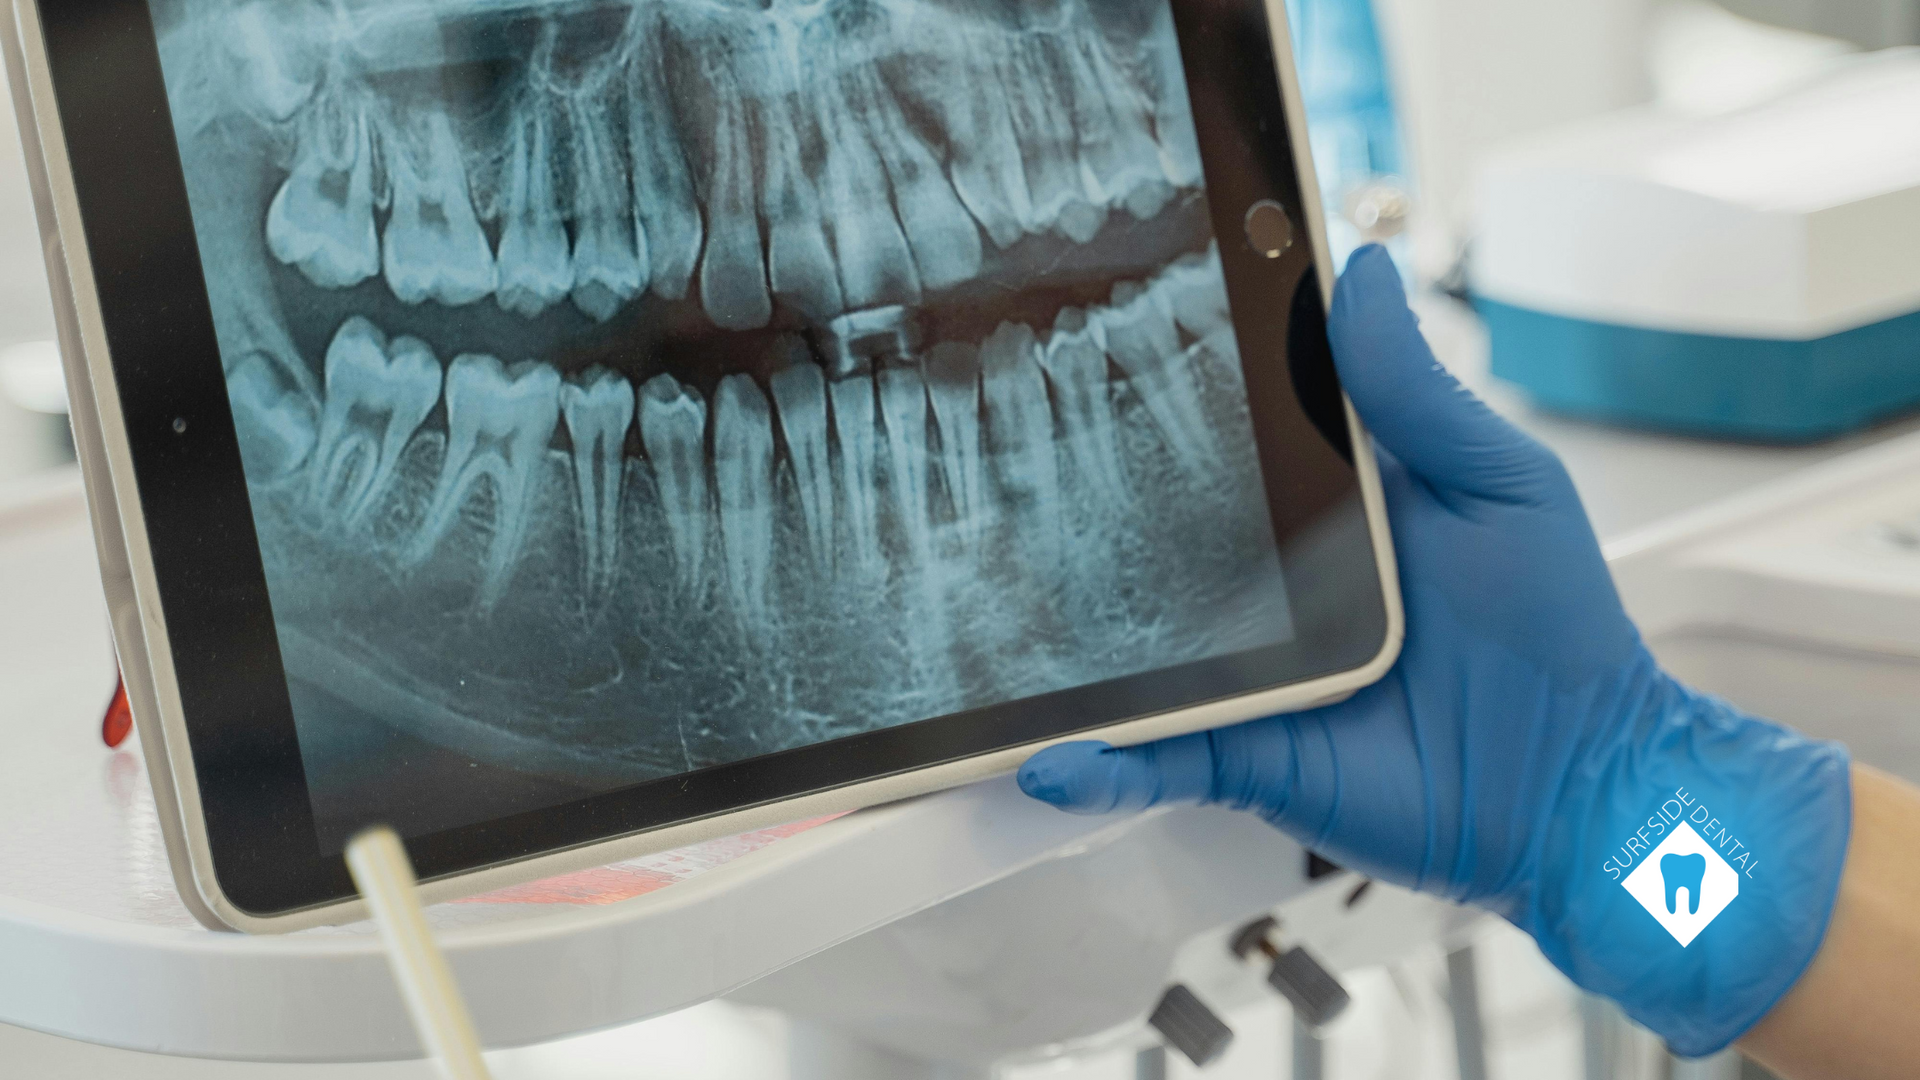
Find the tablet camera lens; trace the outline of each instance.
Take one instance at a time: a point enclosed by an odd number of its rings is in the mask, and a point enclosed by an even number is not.
[[[1247,239],[1255,252],[1268,259],[1278,259],[1293,245],[1293,226],[1284,208],[1274,200],[1260,200],[1252,205],[1245,215],[1244,226]]]

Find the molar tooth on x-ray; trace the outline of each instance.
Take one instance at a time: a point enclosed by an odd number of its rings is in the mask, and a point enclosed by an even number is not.
[[[311,498],[317,508],[336,515],[342,525],[357,525],[390,485],[406,445],[439,400],[442,378],[440,364],[424,341],[404,337],[389,343],[385,335],[363,317],[355,316],[343,323],[328,348],[325,360],[326,397],[317,442],[317,459],[311,471]]]
[[[631,205],[631,188],[620,146],[603,103],[592,99],[605,92],[610,79],[595,79],[574,92],[566,104],[574,154],[573,208],[576,231],[573,250],[571,295],[575,306],[597,321],[605,322],[648,286],[650,270],[645,232],[638,229]]]
[[[162,42],[221,348],[276,612],[295,623],[285,661],[322,696],[466,758],[582,784],[623,783],[1268,644],[1291,632],[1166,0],[778,0],[764,5],[658,0],[513,0],[480,4],[338,5],[310,20],[275,0],[152,0],[176,13]]]
[[[883,169],[901,232],[906,239],[920,288],[937,290],[970,280],[979,273],[982,252],[979,227],[962,204],[933,153],[911,127],[891,89],[883,84],[874,49],[876,35],[855,34],[834,38],[836,67],[842,72],[837,89],[851,115],[859,118],[857,135],[875,150]],[[869,18],[882,23],[887,17],[884,4],[866,8]]]
[[[1164,305],[1181,330],[1194,339],[1204,339],[1223,329],[1231,329],[1228,299],[1220,272],[1217,246],[1210,245],[1206,255],[1190,254],[1172,263],[1156,280],[1154,294]]]
[[[1192,121],[1191,106],[1180,55],[1177,35],[1173,32],[1171,8],[1162,4],[1155,12],[1152,28],[1146,36],[1143,54],[1154,98],[1156,130],[1164,175],[1176,188],[1186,188],[1199,182],[1202,175],[1201,157]]]
[[[1058,555],[1061,537],[1059,472],[1054,450],[1054,428],[1044,376],[1036,357],[1033,331],[1022,325],[1004,322],[982,343],[980,357],[983,373],[983,393],[1000,484],[1017,504],[1032,508],[1039,545],[1046,554]]]
[[[1073,155],[1088,202],[1097,209],[1119,204],[1132,207],[1139,218],[1151,217],[1173,195],[1157,160],[1157,149],[1149,132],[1145,99],[1117,73],[1107,50],[1099,43],[1098,30],[1082,23],[1084,9],[1070,0],[1037,0],[1028,9],[1066,32],[1050,35],[1053,68],[1058,71],[1076,142]]]
[[[1089,241],[1105,221],[1106,207],[1095,203],[1087,190],[1070,106],[1081,89],[1073,85],[1059,52],[1066,46],[1060,37],[1044,32],[1051,28],[1041,25],[1013,39],[1007,62],[1007,105],[1016,137],[1022,147],[1030,203],[1029,232],[1054,230],[1077,244]],[[1043,11],[1023,9],[1024,16],[1037,22],[1045,18]]]
[[[496,300],[503,309],[531,318],[569,295],[574,285],[573,262],[556,195],[554,177],[554,142],[546,110],[537,106],[522,109],[513,127],[505,197],[505,212],[497,259]]]
[[[471,303],[493,293],[497,281],[493,254],[472,205],[464,158],[450,119],[443,110],[430,107],[421,115],[396,124],[385,155],[391,187],[391,211],[383,238],[383,268],[394,297],[413,305],[431,298],[451,307]]]
[[[275,121],[285,121],[309,100],[322,77],[323,56],[308,47],[323,29],[325,15],[315,4],[290,13],[284,5],[268,0],[252,0],[239,4],[230,16],[230,39],[222,59],[230,60],[240,73],[240,80],[249,87],[260,111]]]
[[[330,97],[307,111],[299,132],[294,166],[267,210],[266,233],[275,258],[299,268],[317,287],[344,289],[380,272],[380,248],[375,230],[373,176],[374,157],[370,123],[359,100]]]
[[[955,192],[994,244],[1005,249],[1021,239],[1033,214],[1020,148],[996,71],[983,71],[964,58],[977,54],[969,42],[959,50],[935,52],[903,72],[912,106],[939,117],[941,126],[949,133],[949,173]],[[921,9],[919,29],[930,37],[951,39],[971,31],[940,15],[937,7]]]
[[[1079,480],[1098,490],[1105,502],[1118,510],[1129,503],[1126,482],[1120,471],[1121,463],[1109,383],[1107,361],[1086,312],[1077,308],[1061,309],[1050,336],[1039,356],[1054,392],[1062,437]]]
[[[319,424],[315,402],[302,388],[290,382],[280,366],[261,353],[249,353],[227,372],[227,383],[249,480],[269,487],[296,476],[308,460],[318,440]]]
[[[1140,396],[1179,460],[1191,474],[1202,475],[1211,467],[1215,454],[1211,432],[1186,351],[1181,347],[1175,322],[1165,305],[1154,298],[1149,288],[1135,282],[1121,282],[1113,288],[1110,306],[1099,313],[1098,329],[1105,339],[1108,355],[1137,387]]]
[[[507,368],[495,357],[467,353],[453,359],[445,377],[448,434],[443,462],[415,542],[414,561],[424,560],[454,527],[461,511],[483,479],[491,486],[492,526],[479,596],[483,607],[498,601],[515,566],[529,528],[536,482],[559,417],[559,377],[555,369],[537,361],[524,361]]]
[[[796,108],[792,95],[763,106],[759,130],[766,141],[765,172],[761,181],[760,214],[767,224],[767,271],[771,292],[810,320],[823,321],[838,315],[844,308],[839,273],[834,260],[818,191],[803,165],[803,146],[818,145],[819,134],[808,116]],[[797,65],[797,59],[784,47],[776,54],[775,63]]]

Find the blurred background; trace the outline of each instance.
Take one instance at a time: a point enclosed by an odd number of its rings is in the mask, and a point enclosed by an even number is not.
[[[1386,241],[1415,290],[1417,309],[1443,363],[1566,458],[1602,537],[1620,552],[1675,519],[1798,470],[1916,431],[1920,379],[1920,0],[1286,0],[1336,260],[1367,240]],[[1220,1012],[1242,1038],[1203,1073],[1177,1054],[1141,1052],[1127,1041],[1072,1054],[1053,1048],[996,1067],[1006,1080],[1181,1077],[1578,1078],[1582,1080],[1755,1080],[1765,1074],[1733,1053],[1699,1063],[1671,1060],[1655,1039],[1568,985],[1521,935],[1497,921],[1466,919],[1383,962],[1341,972],[1355,1005],[1324,1031],[1306,1032],[1277,996],[1253,997]],[[11,110],[0,109],[0,493],[73,466],[43,261]],[[778,1011],[728,1000],[635,1026],[497,1057],[501,1076],[780,1076],[789,1033]],[[0,1029],[0,1059],[84,1062],[99,1075],[125,1063]],[[237,1065],[181,1064],[175,1073],[147,1060],[142,1076],[294,1076]]]

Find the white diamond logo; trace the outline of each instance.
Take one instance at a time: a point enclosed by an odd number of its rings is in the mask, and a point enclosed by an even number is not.
[[[1621,882],[1624,887],[1684,948],[1738,896],[1741,875],[1689,825],[1682,822],[1661,843],[1645,856],[1640,865]]]

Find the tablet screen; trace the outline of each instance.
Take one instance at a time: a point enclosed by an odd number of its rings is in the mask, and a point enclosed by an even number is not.
[[[165,78],[315,820],[326,848],[371,819],[423,834],[738,761],[1272,646],[1294,634],[1169,0],[829,0],[825,2],[152,0]]]

